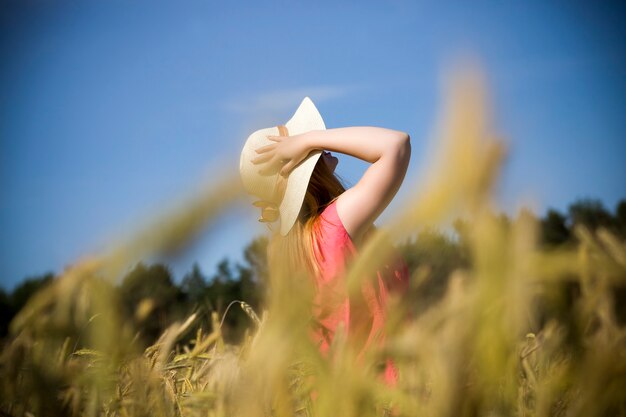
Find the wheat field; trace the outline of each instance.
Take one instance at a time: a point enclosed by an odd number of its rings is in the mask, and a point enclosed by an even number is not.
[[[508,153],[506,143],[493,130],[484,81],[477,71],[458,72],[448,84],[428,174],[413,184],[407,180],[404,187],[414,187],[389,225],[369,241],[347,275],[348,291],[358,291],[362,280],[389,258],[384,239],[402,239],[426,226],[440,226],[461,214],[470,220],[467,237],[471,266],[453,271],[443,298],[417,314],[411,299],[392,299],[385,345],[357,362],[355,349],[338,333],[332,348],[332,360],[322,357],[307,335],[311,296],[301,277],[285,276],[280,265],[271,265],[270,289],[263,311],[254,311],[243,299],[230,307],[243,309],[250,318],[247,332],[240,344],[227,344],[220,329],[221,316],[215,311],[209,320],[197,313],[169,327],[153,345],[144,350],[137,342],[137,329],[120,314],[120,302],[113,289],[127,265],[137,259],[184,250],[185,244],[243,196],[236,173],[205,185],[197,195],[150,226],[122,239],[110,250],[76,262],[31,299],[13,320],[0,359],[1,412],[13,416],[230,416],[259,417],[313,416],[346,417],[389,416],[626,416],[626,328],[615,318],[613,288],[626,285],[626,243],[604,228],[593,233],[584,227],[576,227],[577,246],[547,250],[538,245],[536,218],[523,212],[508,225],[497,220],[494,192]],[[392,355],[401,371],[397,387],[387,387],[374,374],[382,357]],[[139,320],[151,311],[150,299],[142,301],[134,313]],[[410,279],[413,286],[428,278],[429,269],[417,269]],[[567,285],[580,289],[573,300],[564,300],[560,294]],[[545,311],[562,312],[546,316]]]

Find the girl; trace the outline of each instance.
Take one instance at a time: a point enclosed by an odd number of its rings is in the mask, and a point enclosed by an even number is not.
[[[306,97],[290,120],[284,125],[255,131],[248,139],[241,153],[240,172],[246,191],[260,198],[253,204],[261,209],[260,221],[268,223],[280,222],[279,233],[273,235],[269,248],[269,258],[280,256],[287,269],[297,275],[297,271],[307,271],[314,284],[313,317],[317,324],[311,334],[323,354],[328,351],[338,327],[342,327],[350,342],[363,354],[371,345],[383,343],[387,300],[390,292],[404,292],[408,287],[408,269],[400,258],[376,272],[375,279],[364,280],[360,295],[347,297],[345,275],[347,264],[355,257],[373,229],[373,223],[394,197],[404,179],[411,153],[409,135],[404,132],[377,127],[351,127],[326,129],[319,113],[310,99]],[[355,157],[371,164],[356,185],[346,191],[334,173],[339,160],[329,152],[336,152]],[[384,382],[394,386],[398,379],[397,369],[390,359],[384,365]]]

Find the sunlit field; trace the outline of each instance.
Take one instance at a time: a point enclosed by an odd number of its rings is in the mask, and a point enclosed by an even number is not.
[[[493,131],[486,89],[480,73],[470,71],[456,74],[447,85],[427,169],[419,179],[407,178],[403,186],[410,192],[390,221],[368,242],[346,276],[346,291],[354,295],[373,272],[391,259],[389,241],[404,242],[426,229],[447,228],[454,219],[462,218],[464,226],[455,238],[462,242],[466,258],[437,285],[435,274],[438,254],[435,249],[412,271],[410,295],[392,300],[385,344],[357,360],[356,349],[339,331],[328,357],[322,357],[308,336],[312,295],[306,276],[287,276],[281,263],[267,265],[261,308],[246,298],[214,310],[200,303],[195,313],[174,322],[146,349],[141,334],[155,307],[150,297],[138,300],[129,320],[115,287],[129,266],[141,259],[178,253],[219,215],[244,198],[234,166],[232,175],[201,187],[194,199],[179,203],[178,209],[122,240],[110,250],[76,262],[32,297],[11,323],[0,361],[1,412],[13,416],[342,416],[626,416],[626,330],[619,303],[626,286],[626,242],[610,229],[575,226],[572,245],[540,245],[538,220],[530,210],[522,210],[512,220],[503,222],[493,195],[508,155],[506,140]],[[382,360],[392,356],[401,372],[397,387],[387,387],[377,375]],[[244,330],[235,343],[224,336],[225,317],[245,313]],[[437,295],[423,292],[437,287]]]

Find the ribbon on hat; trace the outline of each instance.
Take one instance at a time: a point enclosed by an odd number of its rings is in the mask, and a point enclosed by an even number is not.
[[[288,130],[286,126],[284,125],[278,125],[277,127],[279,131],[279,135],[282,136],[289,136]]]
[[[279,215],[279,210],[277,205],[273,203],[263,200],[258,200],[253,203],[254,206],[261,208],[261,217],[259,218],[259,222],[270,223],[274,222],[278,219]]]
[[[279,208],[278,206],[282,200],[286,187],[287,181],[280,175],[278,175],[275,186],[275,201],[257,200],[252,204],[256,207],[261,208],[261,216],[257,221],[264,223],[272,223],[278,220],[279,216]],[[289,136],[287,127],[283,125],[278,125],[279,135],[282,136]]]

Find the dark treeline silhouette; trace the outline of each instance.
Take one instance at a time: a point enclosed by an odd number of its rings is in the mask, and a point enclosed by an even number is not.
[[[234,263],[224,258],[212,274],[206,276],[197,264],[177,283],[169,268],[163,264],[157,263],[150,265],[139,263],[126,274],[116,289],[126,317],[134,322],[144,344],[153,343],[168,325],[177,320],[183,320],[194,311],[200,314],[205,327],[210,324],[210,313],[217,312],[224,321],[223,331],[226,341],[237,342],[250,326],[250,320],[237,304],[224,316],[227,306],[234,300],[243,300],[257,311],[261,310],[266,289],[268,269],[266,257],[267,238],[259,237],[244,248],[243,263]],[[472,262],[466,238],[470,222],[459,219],[454,224],[454,233],[447,234],[433,229],[424,229],[413,238],[396,246],[405,259],[413,276],[410,299],[418,314],[440,298],[445,292],[451,272]],[[539,220],[539,243],[547,250],[576,245],[575,226],[581,224],[594,231],[601,227],[609,230],[622,240],[626,240],[626,200],[620,200],[614,212],[608,211],[600,201],[592,199],[581,199],[570,205],[566,213],[551,209]],[[49,273],[27,279],[9,293],[0,289],[0,337],[6,337],[12,319],[34,293],[54,279],[54,274]],[[564,280],[550,293],[550,297],[558,297],[562,308],[558,311],[542,311],[543,319],[555,318],[568,321],[578,288]],[[616,314],[621,321],[626,321],[626,288],[614,288]],[[503,213],[498,219],[507,225],[512,221]],[[538,310],[542,308],[541,299],[538,299]],[[519,215],[532,215],[529,211]]]
[[[164,330],[175,321],[186,319],[193,311],[200,315],[199,323],[203,323],[205,329],[211,325],[211,312],[218,312],[220,320],[229,303],[234,300],[242,300],[258,311],[263,297],[267,273],[266,255],[267,239],[260,236],[245,247],[243,255],[243,262],[234,264],[226,258],[221,261],[212,275],[205,275],[197,264],[177,283],[168,266],[158,263],[147,265],[141,262],[134,266],[114,289],[122,308],[121,312],[127,320],[133,322],[133,327],[140,330],[140,340],[145,345],[153,343]],[[37,277],[32,277],[23,282],[10,294],[0,289],[0,337],[4,338],[8,334],[10,322],[32,295],[54,279],[54,274],[50,273]],[[250,319],[243,311],[239,305],[233,305],[224,319],[223,332],[225,340],[232,342],[240,340],[250,323]]]

